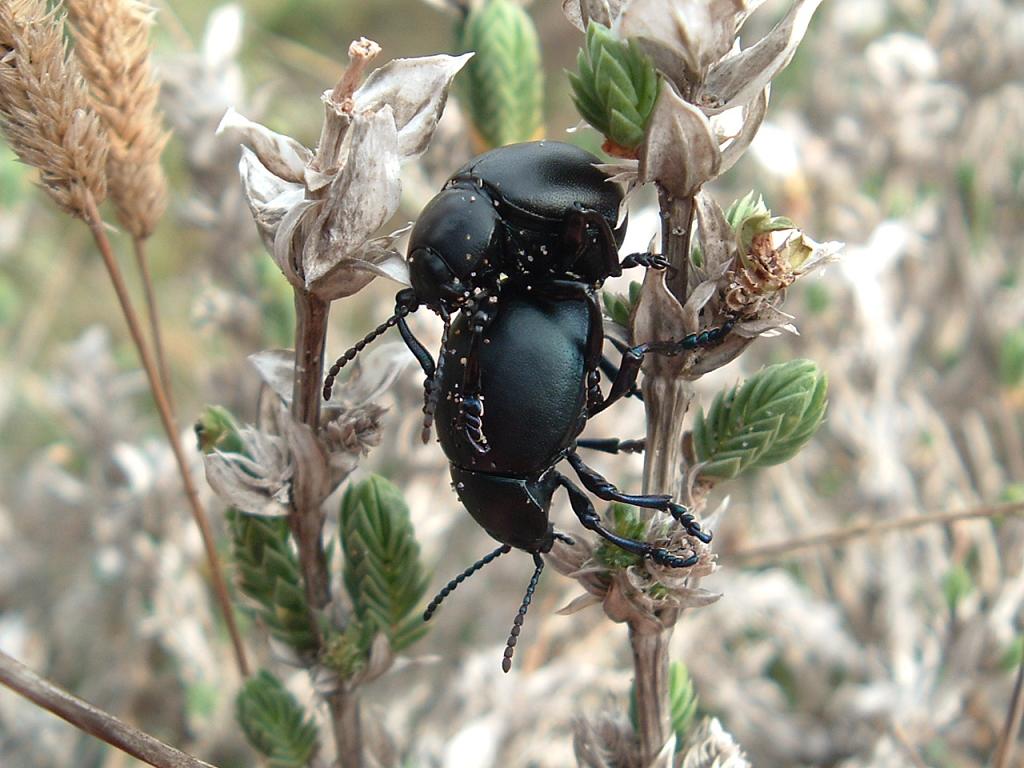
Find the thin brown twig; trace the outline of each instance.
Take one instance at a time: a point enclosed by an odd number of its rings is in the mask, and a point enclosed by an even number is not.
[[[878,535],[930,525],[951,523],[965,520],[997,517],[1003,515],[1010,516],[1024,514],[1024,502],[1016,502],[937,514],[918,515],[881,521],[867,521],[836,530],[759,547],[755,547],[724,554],[725,559],[731,563],[744,565],[794,553],[803,550],[821,546],[831,546],[843,544],[853,539],[869,535]]]
[[[172,411],[155,362],[144,337],[138,316],[132,304],[125,282],[106,233],[103,221],[91,196],[86,200],[86,220],[106,267],[130,332],[149,382],[160,418],[179,469],[187,499],[194,519],[200,531],[210,568],[215,594],[229,631],[239,672],[243,677],[249,675],[249,668],[241,638],[232,609],[227,587],[217,555],[213,533],[190,472],[187,460],[180,443]]]
[[[0,683],[39,706],[62,718],[77,728],[152,766],[159,768],[214,768],[213,766],[164,743],[146,733],[127,724],[110,714],[76,697],[36,674],[9,655],[0,651]]]
[[[1011,700],[1003,730],[1000,737],[992,764],[994,768],[1010,768],[1018,740],[1022,719],[1024,719],[1024,658],[1021,659]]]
[[[133,236],[133,249],[143,288],[147,314],[150,327],[150,331],[161,381],[173,415],[175,408],[169,368],[167,363],[161,330],[159,315],[146,246],[146,240],[137,236]]]
[[[317,434],[320,427],[321,396],[327,326],[330,303],[297,288],[295,292],[296,330],[292,416]],[[312,609],[309,617],[314,635],[323,643],[318,617],[331,601],[330,583],[322,537],[324,518],[321,499],[313,500],[305,494],[295,493],[289,521],[296,544],[308,601]],[[341,689],[325,696],[328,705],[339,766],[343,768],[362,768],[365,764],[358,692]],[[301,485],[301,462],[293,485]]]

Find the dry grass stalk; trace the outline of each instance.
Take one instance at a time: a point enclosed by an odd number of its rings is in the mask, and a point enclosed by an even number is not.
[[[0,120],[13,148],[22,160],[40,170],[43,187],[63,209],[86,222],[99,249],[144,368],[183,481],[185,493],[204,544],[217,597],[231,636],[239,670],[244,677],[248,674],[248,665],[218,558],[212,532],[190,472],[188,462],[179,441],[174,416],[160,373],[149,349],[108,238],[98,207],[107,194],[108,137],[101,121],[90,105],[88,90],[75,58],[69,58],[63,37],[64,17],[46,9],[45,0],[4,0],[0,5]],[[136,237],[137,254],[141,238]]]
[[[107,165],[109,191],[119,221],[133,236],[135,254],[143,284],[149,322],[162,382],[172,405],[169,368],[166,360],[155,296],[144,242],[155,229],[166,208],[167,186],[159,158],[170,134],[163,129],[157,107],[159,85],[151,70],[149,31],[154,15],[153,9],[140,0],[67,0],[66,4],[76,45],[75,51],[89,85],[91,103],[107,127],[110,143]]]
[[[46,679],[40,677],[8,655],[0,652],[0,683],[45,709],[62,718],[81,730],[150,765],[160,768],[214,768],[209,764],[197,759],[166,744],[59,688]]]
[[[90,107],[87,88],[75,60],[69,57],[63,35],[63,17],[55,11],[49,11],[44,0],[5,0],[0,6],[0,120],[11,147],[23,162],[40,170],[40,184],[60,207],[75,216],[85,219],[88,200],[103,201],[107,192],[106,167],[109,147],[107,137],[100,120]]]
[[[107,127],[110,143],[107,165],[109,192],[120,222],[137,239],[149,238],[166,208],[166,182],[159,159],[170,134],[163,129],[157,107],[159,85],[151,70],[149,32],[153,19],[153,9],[139,0],[67,0],[66,4],[76,44],[76,53],[89,87],[92,105]]]

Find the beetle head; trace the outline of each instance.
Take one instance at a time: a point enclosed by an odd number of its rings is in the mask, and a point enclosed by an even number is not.
[[[442,309],[452,313],[471,297],[473,287],[478,286],[477,273],[501,263],[500,218],[488,196],[475,188],[450,187],[443,190],[425,207],[411,233],[408,254],[411,285],[421,303],[436,311]]]

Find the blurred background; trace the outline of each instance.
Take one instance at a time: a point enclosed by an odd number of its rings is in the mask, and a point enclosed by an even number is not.
[[[723,207],[753,189],[815,239],[845,241],[843,260],[793,288],[786,304],[801,334],[759,339],[742,359],[699,382],[703,401],[767,363],[807,356],[829,374],[831,403],[818,437],[793,461],[723,486],[709,508],[730,496],[715,539],[721,570],[703,584],[725,595],[717,604],[687,613],[675,631],[672,658],[688,665],[704,713],[717,716],[755,766],[958,767],[987,765],[1003,725],[1024,647],[1024,522],[1010,517],[919,528],[754,561],[743,550],[849,525],[1024,499],[1024,3],[993,0],[834,0],[821,6],[793,63],[775,82],[767,120],[749,153],[712,191]],[[199,539],[180,495],[178,477],[102,266],[84,227],[61,216],[34,188],[32,173],[0,148],[0,647],[92,702],[224,767],[256,764],[232,720],[233,695],[239,684],[209,590]],[[381,43],[385,59],[454,51],[454,14],[438,0],[251,0],[234,6],[175,0],[159,4],[155,38],[167,124],[175,131],[164,160],[172,184],[171,207],[150,248],[183,434],[206,403],[223,404],[244,420],[254,420],[259,382],[246,356],[291,343],[291,291],[260,245],[238,182],[238,147],[213,135],[228,106],[313,146],[321,123],[320,93],[337,81],[350,40],[364,35]],[[500,673],[501,648],[530,571],[528,559],[511,555],[459,589],[407,661],[366,691],[368,717],[392,733],[408,767],[571,766],[574,717],[625,709],[631,675],[625,631],[594,608],[566,617],[554,613],[579,593],[578,584],[549,572],[541,584],[511,676]],[[384,439],[363,464],[404,488],[434,590],[494,545],[457,505],[439,447],[419,443],[422,377],[410,367],[387,395]],[[133,762],[8,693],[0,690],[0,766],[113,767]],[[578,122],[563,69],[573,68],[580,38],[553,0],[538,0],[532,8],[545,65],[545,135],[598,148],[594,131],[565,132]],[[452,171],[473,154],[457,93],[424,160],[406,168],[399,224],[412,219]],[[397,286],[380,279],[358,295],[334,305],[328,352],[336,356],[389,313]],[[642,436],[643,406],[629,401],[594,420],[590,435]],[[654,200],[640,193],[632,202],[629,251],[645,249],[659,226]],[[641,460],[595,456],[594,465],[625,488],[640,488]],[[789,5],[771,0],[744,27],[744,39],[758,39]],[[270,659],[261,630],[243,625],[255,654]],[[553,513],[560,527],[577,530],[570,510],[559,500]],[[434,341],[440,329],[420,313],[414,328]],[[287,680],[300,696],[311,693],[303,672]],[[221,508],[205,488],[218,527]]]

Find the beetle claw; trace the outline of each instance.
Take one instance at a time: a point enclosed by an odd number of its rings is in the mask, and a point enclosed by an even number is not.
[[[684,568],[691,567],[698,562],[698,556],[694,554],[684,558],[672,554],[668,551],[662,548],[655,548],[650,553],[650,558],[657,564],[675,568]]]
[[[673,502],[669,504],[668,511],[676,521],[683,525],[688,534],[707,544],[711,542],[712,538],[711,532],[704,530],[685,506]]]

